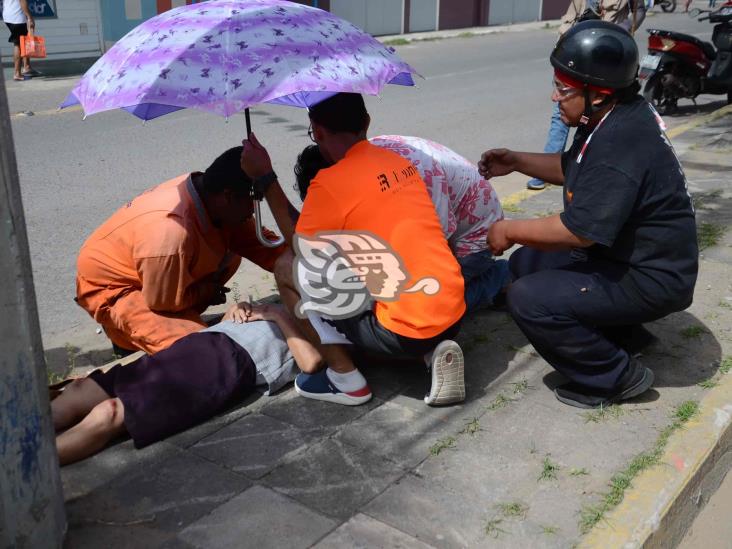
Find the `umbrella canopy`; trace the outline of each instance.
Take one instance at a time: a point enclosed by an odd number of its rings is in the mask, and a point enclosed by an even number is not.
[[[313,105],[338,92],[377,94],[386,84],[415,85],[411,75],[416,72],[394,52],[354,25],[322,10],[284,0],[212,0],[172,9],[144,22],[121,39],[87,71],[60,108],[80,103],[86,115],[121,108],[146,121],[182,108],[194,108],[227,117],[259,103],[274,103],[305,107]]]

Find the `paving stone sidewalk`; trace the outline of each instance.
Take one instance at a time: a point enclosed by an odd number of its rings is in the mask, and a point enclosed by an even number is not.
[[[732,233],[725,231],[732,222],[731,168],[723,162],[729,153],[732,113],[673,139],[687,172],[705,245],[694,304],[687,310],[648,326],[660,339],[641,360],[656,373],[656,388],[634,401],[601,413],[580,411],[558,403],[550,389],[559,378],[533,350],[505,312],[483,312],[466,319],[459,341],[466,353],[467,402],[456,407],[430,408],[421,402],[429,383],[423,365],[412,363],[362,364],[376,397],[362,407],[344,407],[300,398],[290,388],[273,397],[256,397],[205,424],[138,452],[126,440],[88,461],[62,469],[69,524],[66,546],[73,549],[106,547],[182,548],[303,547],[570,547],[579,541],[588,522],[582,510],[600,501],[612,475],[625,467],[637,454],[650,449],[680,403],[699,400],[707,390],[697,384],[716,376],[721,361],[732,352]],[[544,215],[561,210],[561,192],[557,188],[533,195],[507,214],[517,217]]]

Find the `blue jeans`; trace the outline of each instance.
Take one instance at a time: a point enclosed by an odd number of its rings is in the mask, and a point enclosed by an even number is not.
[[[555,102],[553,108],[550,126],[544,150],[545,153],[557,153],[564,152],[569,134],[569,128],[561,119],[559,108],[559,103]],[[539,180],[533,179],[528,183],[532,183]]]
[[[489,250],[484,250],[458,259],[464,280],[465,290],[466,313],[470,313],[484,306],[492,305],[495,297],[510,283],[510,275],[507,260],[495,260]]]

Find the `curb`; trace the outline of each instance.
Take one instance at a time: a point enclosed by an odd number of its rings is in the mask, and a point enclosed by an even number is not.
[[[560,25],[561,20],[544,20],[531,22],[503,25],[472,27],[456,29],[431,31],[379,36],[375,38],[382,42],[388,42],[398,40],[402,40],[407,43],[423,41],[428,41],[455,38],[463,38],[509,32],[520,32],[532,30],[551,30]]]
[[[664,548],[678,546],[700,510],[717,489],[732,466],[732,375],[724,373],[716,387],[710,390],[701,400],[698,414],[687,422],[685,427],[671,436],[659,464],[642,473],[633,480],[632,487],[626,491],[622,502],[606,516],[604,522],[593,529],[581,540],[577,547],[585,549],[648,548]],[[669,130],[667,134],[670,139],[679,137],[686,132],[732,113],[732,105],[728,105],[696,120]]]
[[[689,420],[685,428],[672,435],[660,463],[637,477],[620,505],[607,515],[604,525],[597,526],[579,543],[578,548],[609,549],[638,547],[649,548],[662,548],[675,547],[681,540],[704,504],[720,485],[732,463],[732,375],[724,374],[718,385],[701,400],[698,415]]]

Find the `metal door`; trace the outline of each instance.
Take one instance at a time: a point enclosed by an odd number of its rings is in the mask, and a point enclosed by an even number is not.
[[[410,6],[409,23],[409,32],[413,32],[432,31],[436,29],[437,17],[437,0],[411,0]]]

